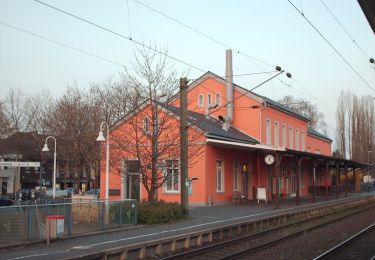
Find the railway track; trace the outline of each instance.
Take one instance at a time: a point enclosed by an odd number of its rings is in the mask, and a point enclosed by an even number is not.
[[[159,259],[232,259],[251,258],[251,255],[256,253],[262,250],[270,248],[280,243],[284,243],[286,240],[301,236],[305,233],[353,215],[358,214],[364,211],[375,207],[375,203],[371,203],[358,208],[351,208],[340,211],[333,212],[327,215],[317,216],[282,226],[268,229],[258,233],[249,235],[244,235],[239,237],[229,238],[224,241],[218,243],[206,245],[202,247],[184,252],[161,258]],[[375,246],[375,242],[371,244]]]
[[[358,260],[363,259],[375,259],[375,223],[374,223],[341,243],[315,258],[313,260],[334,259],[354,259]]]

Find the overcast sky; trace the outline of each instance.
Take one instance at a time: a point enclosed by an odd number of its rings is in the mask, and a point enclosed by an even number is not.
[[[294,80],[287,79],[284,75],[258,88],[256,92],[276,100],[290,94],[298,98],[303,98],[317,105],[327,118],[329,135],[334,138],[336,101],[340,91],[349,89],[357,95],[375,95],[375,70],[367,60],[375,55],[375,37],[356,0],[290,0],[327,39],[333,46],[360,75],[362,80],[303,18],[287,0],[211,0],[206,1],[188,0],[161,0],[157,1],[143,0],[114,0],[110,1],[88,0],[43,0],[44,2],[109,29],[126,37],[168,49],[170,55],[193,66],[170,60],[178,71],[190,71],[188,78],[196,78],[204,73],[194,67],[221,75],[225,74],[225,47],[220,42],[242,52],[233,54],[234,74],[245,74],[273,70],[274,65],[279,65],[291,73]],[[91,83],[104,81],[112,77],[118,80],[122,65],[130,67],[137,44],[131,41],[83,22],[32,0],[0,0],[0,95],[2,99],[10,88],[19,88],[28,95],[48,90],[57,97],[63,93],[67,85],[76,83],[79,87],[87,89]],[[250,89],[271,75],[234,77],[235,83]],[[140,3],[147,5],[162,13],[185,24],[214,39],[209,39],[151,10]],[[341,27],[323,4],[327,6],[345,29]],[[42,39],[19,30],[46,37]],[[55,42],[77,49],[61,46]]]

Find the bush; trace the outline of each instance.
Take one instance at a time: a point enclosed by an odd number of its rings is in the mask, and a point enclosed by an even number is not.
[[[153,224],[170,222],[179,220],[185,217],[182,210],[181,206],[176,202],[172,203],[168,203],[162,200],[154,203],[151,203],[146,201],[142,201],[139,206],[138,221],[141,224]]]

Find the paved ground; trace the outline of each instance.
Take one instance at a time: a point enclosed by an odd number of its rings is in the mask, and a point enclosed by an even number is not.
[[[208,229],[219,226],[248,220],[252,220],[302,209],[319,206],[344,200],[375,195],[373,191],[369,193],[365,192],[363,193],[349,194],[348,198],[342,197],[338,199],[332,198],[326,202],[323,198],[318,198],[316,203],[312,203],[311,198],[301,200],[301,205],[296,206],[294,200],[281,201],[281,209],[275,209],[275,205],[271,203],[266,204],[263,202],[259,204],[252,202],[248,204],[235,204],[223,206],[204,207],[190,208],[190,217],[188,220],[170,224],[146,226],[139,226],[135,228],[113,232],[101,233],[93,235],[81,237],[75,237],[58,241],[47,246],[41,243],[29,245],[21,248],[0,251],[0,259],[57,259],[83,253],[86,251],[92,252],[97,250],[131,244],[143,241],[149,241],[175,235],[201,230]]]

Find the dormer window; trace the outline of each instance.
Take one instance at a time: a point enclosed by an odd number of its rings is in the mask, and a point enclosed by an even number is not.
[[[212,96],[213,95],[209,94],[207,96],[207,104],[210,105],[213,103],[212,100]]]
[[[220,93],[216,93],[216,104],[220,106],[221,104],[221,94]]]
[[[143,131],[146,133],[150,132],[149,131],[150,125],[150,121],[148,117],[145,117],[143,121]]]
[[[198,97],[198,107],[204,107],[204,97],[201,93]]]

